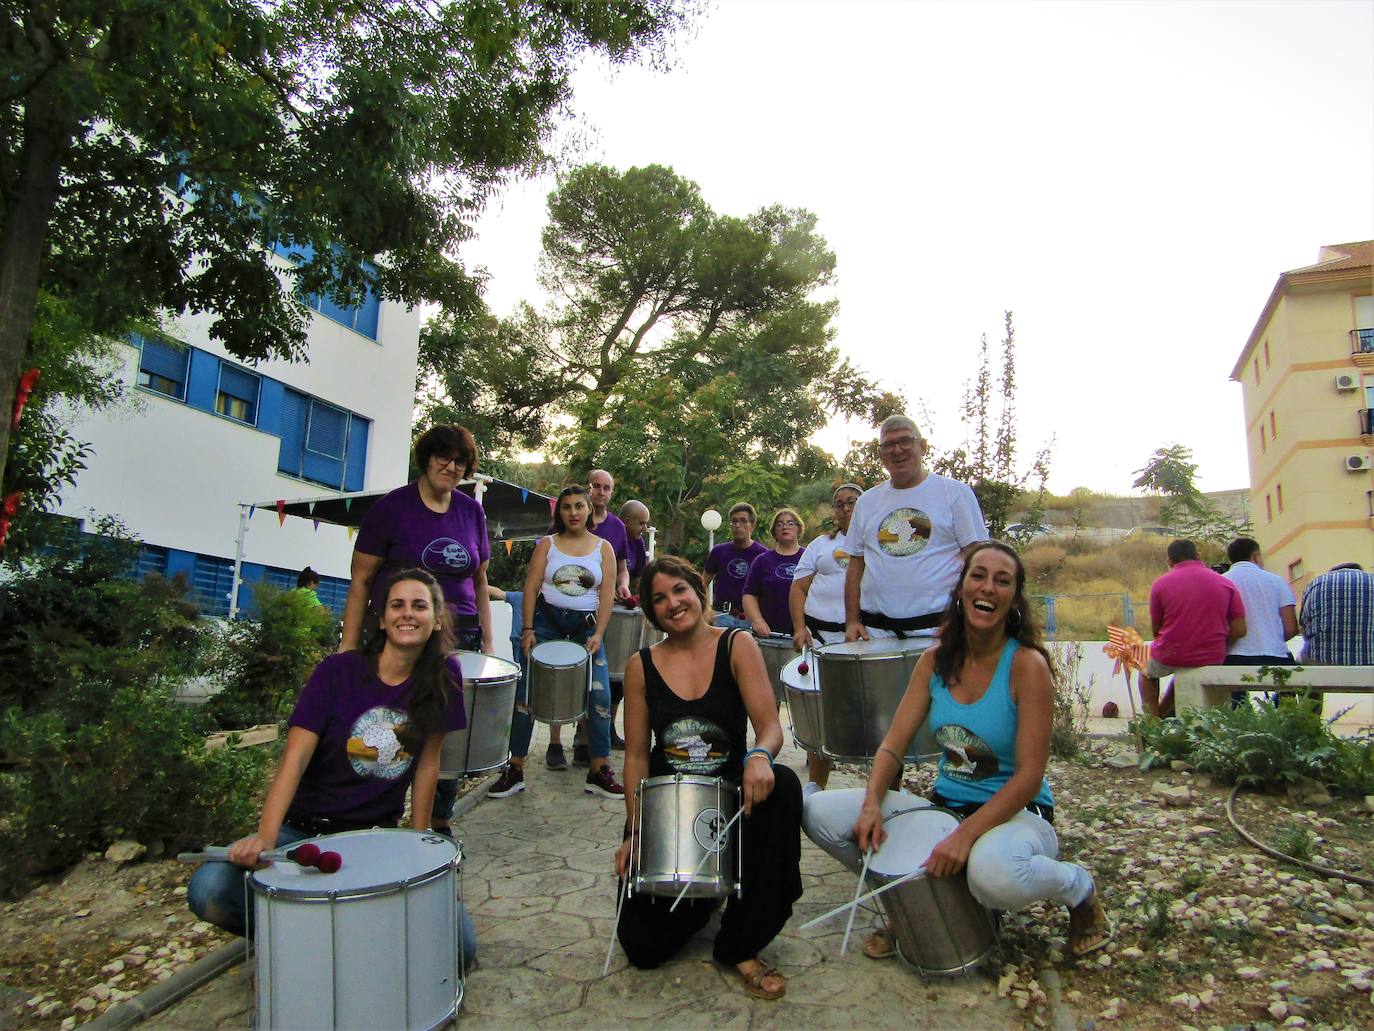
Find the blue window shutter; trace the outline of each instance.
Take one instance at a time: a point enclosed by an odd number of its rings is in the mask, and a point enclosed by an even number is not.
[[[305,396],[291,389],[284,389],[278,426],[281,439],[279,458],[279,471],[298,476],[302,474],[302,461],[304,449],[305,431],[310,401]]]
[[[142,546],[138,559],[136,575],[140,581],[150,575],[166,576],[168,571],[168,549],[161,547],[146,545]]]
[[[311,402],[306,444],[307,450],[329,458],[340,459],[344,457],[347,435],[348,413],[342,410],[316,400]]]
[[[187,366],[191,349],[187,347],[178,347],[156,340],[134,334],[132,339],[140,345],[141,351],[139,369],[175,383],[180,387],[174,396],[184,400],[186,394]]]
[[[283,398],[285,387],[281,382],[265,376],[260,382],[259,412],[257,425],[260,430],[281,436]]]
[[[229,608],[229,596],[233,575],[233,563],[228,560],[206,555],[196,555],[192,577],[192,587],[203,614],[227,616]]]
[[[348,491],[364,490],[367,448],[370,426],[370,421],[354,414],[350,421],[346,471],[344,488]]]
[[[359,333],[373,340],[377,339],[379,320],[379,301],[376,295],[369,289],[363,303],[357,310],[354,328]]]
[[[189,378],[185,395],[185,399],[189,405],[210,412],[214,412],[219,376],[219,359],[207,352],[189,347],[190,355]]]
[[[255,405],[258,399],[259,377],[253,374],[225,363],[221,363],[219,383],[220,391]]]
[[[347,327],[353,328],[357,309],[340,306],[329,296],[325,295],[317,298],[318,310],[322,315]]]

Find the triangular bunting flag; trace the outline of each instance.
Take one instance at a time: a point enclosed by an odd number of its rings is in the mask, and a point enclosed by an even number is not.
[[[513,542],[509,538],[503,541],[508,556],[511,554]]]
[[[349,526],[345,526],[347,538],[351,543],[353,537],[356,532],[356,528]]]
[[[283,525],[286,517],[285,510],[285,499],[277,499],[276,504],[276,509],[279,519],[279,525]]]
[[[312,515],[316,504],[316,502],[312,501],[308,503],[308,513]]]
[[[313,524],[314,526],[314,530],[317,532],[320,526],[320,519],[312,519]]]
[[[521,488],[521,492],[522,504],[527,502],[529,493],[528,489],[524,488]]]
[[[351,510],[351,504],[353,499],[350,497],[344,498],[345,504],[345,510],[347,511]]]
[[[256,505],[249,505],[248,518],[251,519],[256,511]]]
[[[556,508],[556,498],[551,497],[548,499],[551,515],[555,512]]]

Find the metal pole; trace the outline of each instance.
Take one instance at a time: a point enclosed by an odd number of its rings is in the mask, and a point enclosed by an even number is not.
[[[648,560],[653,560],[656,553],[656,528],[650,524],[647,529],[648,534],[647,553]]]
[[[707,602],[709,607],[714,607],[713,600],[713,583],[707,583]],[[714,548],[714,530],[708,530],[708,556]]]
[[[252,506],[240,503],[240,516],[234,564],[229,597],[228,619],[234,619],[238,610],[238,602],[239,588],[242,582],[241,573],[244,554],[244,542],[248,527],[248,516],[249,510]]]

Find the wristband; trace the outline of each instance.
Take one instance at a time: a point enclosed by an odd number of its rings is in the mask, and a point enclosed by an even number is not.
[[[774,756],[765,748],[757,747],[746,752],[742,764],[746,764],[755,755],[762,755],[767,758],[771,769],[774,764]]]
[[[521,629],[521,636],[523,637],[525,633],[534,634],[536,631],[531,627],[526,627]]]

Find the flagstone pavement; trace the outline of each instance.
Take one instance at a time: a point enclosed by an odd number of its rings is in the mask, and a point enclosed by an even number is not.
[[[716,919],[673,961],[650,972],[631,969],[617,945],[608,976],[601,976],[615,916],[616,890],[613,857],[624,821],[624,805],[585,794],[582,770],[547,771],[542,764],[546,728],[537,725],[525,792],[506,799],[485,799],[460,821],[459,836],[463,843],[462,892],[477,928],[479,965],[468,977],[459,1025],[472,1029],[534,1028],[555,1025],[608,1029],[653,1023],[665,1028],[912,1028],[982,1029],[1021,1027],[1014,1006],[997,996],[992,976],[923,979],[894,960],[876,962],[864,958],[857,948],[873,919],[861,912],[847,956],[839,955],[845,921],[840,917],[807,932],[799,925],[853,897],[856,879],[803,837],[802,868],[805,893],[784,931],[762,955],[788,977],[786,998],[771,1003],[746,996],[734,972],[717,967],[709,957]],[[245,1026],[251,1015],[248,970],[242,964],[146,1023],[152,1027],[208,1029]],[[779,759],[804,776],[804,755],[789,744]],[[830,786],[859,786],[858,777],[839,774]]]

